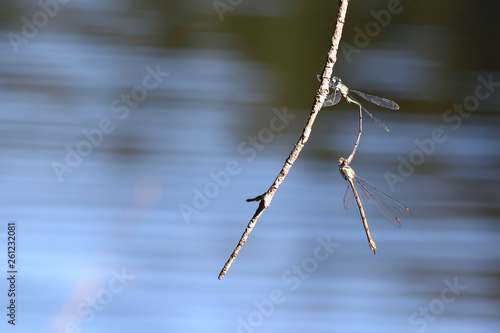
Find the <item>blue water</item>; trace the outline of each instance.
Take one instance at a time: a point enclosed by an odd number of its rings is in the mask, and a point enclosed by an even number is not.
[[[456,119],[448,122],[442,114],[474,93],[480,75],[500,81],[498,70],[452,71],[440,59],[405,47],[392,27],[341,71],[346,83],[364,91],[393,98],[402,106],[399,112],[385,112],[373,106],[373,113],[391,129],[389,135],[366,116],[360,147],[352,166],[359,175],[412,208],[412,215],[399,230],[387,222],[371,204],[365,207],[378,254],[370,252],[357,208],[345,211],[341,202],[347,185],[337,170],[337,158],[348,155],[358,132],[356,108],[344,102],[320,113],[309,141],[223,281],[216,278],[258,205],[244,201],[267,191],[304,127],[317,85],[314,77],[321,69],[328,40],[318,40],[318,60],[291,74],[290,59],[282,66],[256,56],[255,47],[264,59],[275,51],[265,42],[245,38],[254,32],[239,33],[241,14],[258,21],[260,9],[244,3],[227,13],[221,23],[211,4],[169,2],[148,8],[137,2],[134,9],[123,3],[69,3],[15,53],[7,37],[1,41],[0,140],[3,161],[0,165],[0,215],[1,269],[7,277],[6,233],[9,221],[16,222],[17,262],[16,328],[7,323],[8,283],[1,283],[2,331],[37,332],[352,332],[497,332],[500,325],[498,193],[498,95],[496,91],[457,126]],[[31,17],[40,8],[28,5],[9,9],[13,19],[1,29],[4,34],[21,31],[21,16]],[[282,9],[274,8],[264,16],[300,17],[298,3]],[[409,24],[404,28],[416,35],[433,32],[431,25],[421,29]],[[330,15],[326,11],[318,24],[331,31]],[[450,35],[437,27],[433,42]],[[427,94],[429,81],[438,82],[432,95]],[[262,38],[273,33],[257,26],[262,32],[253,34]],[[395,72],[378,80],[393,64]],[[386,44],[393,34],[399,44]],[[445,81],[456,89],[443,89]]]

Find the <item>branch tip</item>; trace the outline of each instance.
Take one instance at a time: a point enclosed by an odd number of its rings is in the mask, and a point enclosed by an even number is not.
[[[260,195],[254,198],[248,199],[246,199],[246,202],[261,201],[262,201],[264,195]]]

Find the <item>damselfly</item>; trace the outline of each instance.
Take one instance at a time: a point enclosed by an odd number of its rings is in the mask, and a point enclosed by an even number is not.
[[[401,227],[400,217],[407,217],[411,216],[409,208],[404,205],[369,183],[364,179],[356,175],[354,171],[349,165],[347,160],[343,158],[339,158],[339,170],[344,179],[349,182],[344,198],[344,207],[347,211],[352,205],[352,198],[349,194],[349,187],[350,187],[358,206],[370,248],[375,252],[376,251],[376,247],[375,243],[371,237],[365,213],[362,204],[355,186],[355,182],[358,186],[358,189],[366,202],[372,201],[380,212],[393,224],[397,227]]]
[[[385,124],[376,118],[354,98],[350,92],[352,92],[369,102],[381,107],[393,110],[399,110],[399,105],[393,101],[386,98],[376,96],[368,94],[352,89],[350,89],[342,83],[339,77],[333,76],[329,84],[330,88],[334,90],[332,94],[328,95],[323,103],[323,107],[333,106],[339,102],[342,96],[346,99],[347,102],[357,104],[359,107],[359,132],[353,151],[347,160],[349,164],[354,157],[362,132],[362,111],[366,112],[370,117],[388,132],[390,131]],[[321,77],[317,74],[317,79],[321,81]]]

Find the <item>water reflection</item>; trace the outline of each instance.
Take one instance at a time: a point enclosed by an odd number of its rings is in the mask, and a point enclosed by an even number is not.
[[[448,59],[456,54],[446,41],[456,35],[455,26],[444,19],[439,25],[415,21],[424,4],[413,4],[398,18],[349,63],[340,58],[335,72],[356,89],[396,99],[402,108],[396,112],[373,111],[392,131],[386,134],[376,123],[367,121],[353,168],[369,181],[411,207],[413,216],[398,230],[384,220],[373,207],[366,207],[372,234],[378,246],[376,257],[369,251],[357,210],[344,211],[341,200],[346,187],[337,170],[337,159],[348,154],[357,134],[357,110],[346,102],[320,113],[309,142],[224,280],[218,282],[217,275],[256,207],[244,200],[262,193],[271,183],[298,137],[310,107],[332,28],[333,4],[302,6],[297,2],[278,4],[264,15],[244,2],[220,22],[212,6],[172,1],[140,3],[68,3],[15,53],[8,39],[2,40],[1,140],[4,157],[0,172],[3,231],[9,219],[18,221],[20,270],[18,325],[25,331],[139,331],[146,327],[153,331],[290,331],[471,332],[497,332],[499,303],[498,284],[498,173],[496,115],[497,88],[456,128],[442,119],[445,111],[474,93],[478,75],[497,77],[497,65],[465,66]],[[31,19],[40,7],[15,4],[3,18],[3,33],[22,33],[23,16]],[[355,25],[364,26],[369,10],[352,4],[344,41],[351,41]],[[258,137],[277,113],[286,109],[292,118],[270,136]],[[447,139],[426,152],[414,141],[425,142],[437,127],[445,130]],[[398,168],[418,149],[424,152],[422,162],[413,159],[413,171],[403,176]],[[157,69],[169,74],[154,82],[146,77]],[[389,184],[386,172],[401,176],[404,181]],[[221,177],[233,161],[239,170]],[[489,38],[478,33],[471,40]],[[469,50],[468,58],[482,52]]]

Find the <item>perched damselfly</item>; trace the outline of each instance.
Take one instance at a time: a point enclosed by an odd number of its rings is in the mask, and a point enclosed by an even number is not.
[[[369,102],[381,107],[393,110],[399,110],[399,105],[393,101],[386,98],[376,96],[368,94],[352,89],[350,89],[342,83],[339,77],[333,76],[329,84],[329,85],[334,91],[326,97],[323,107],[328,107],[337,104],[343,96],[347,102],[357,104],[359,107],[359,132],[353,151],[347,160],[349,164],[354,157],[362,132],[362,111],[366,112],[370,117],[388,132],[390,131],[385,124],[376,118],[354,98],[350,92],[352,92]],[[317,75],[317,79],[321,81],[321,76]]]
[[[375,252],[376,251],[376,247],[375,243],[371,237],[365,213],[355,185],[356,182],[359,192],[366,202],[372,201],[380,212],[393,224],[397,227],[401,227],[400,217],[411,217],[410,209],[382,191],[370,184],[364,179],[358,176],[349,165],[347,160],[343,158],[339,158],[339,170],[344,179],[349,183],[344,196],[344,207],[347,211],[352,205],[352,198],[349,194],[349,187],[350,187],[358,206],[370,248]]]

